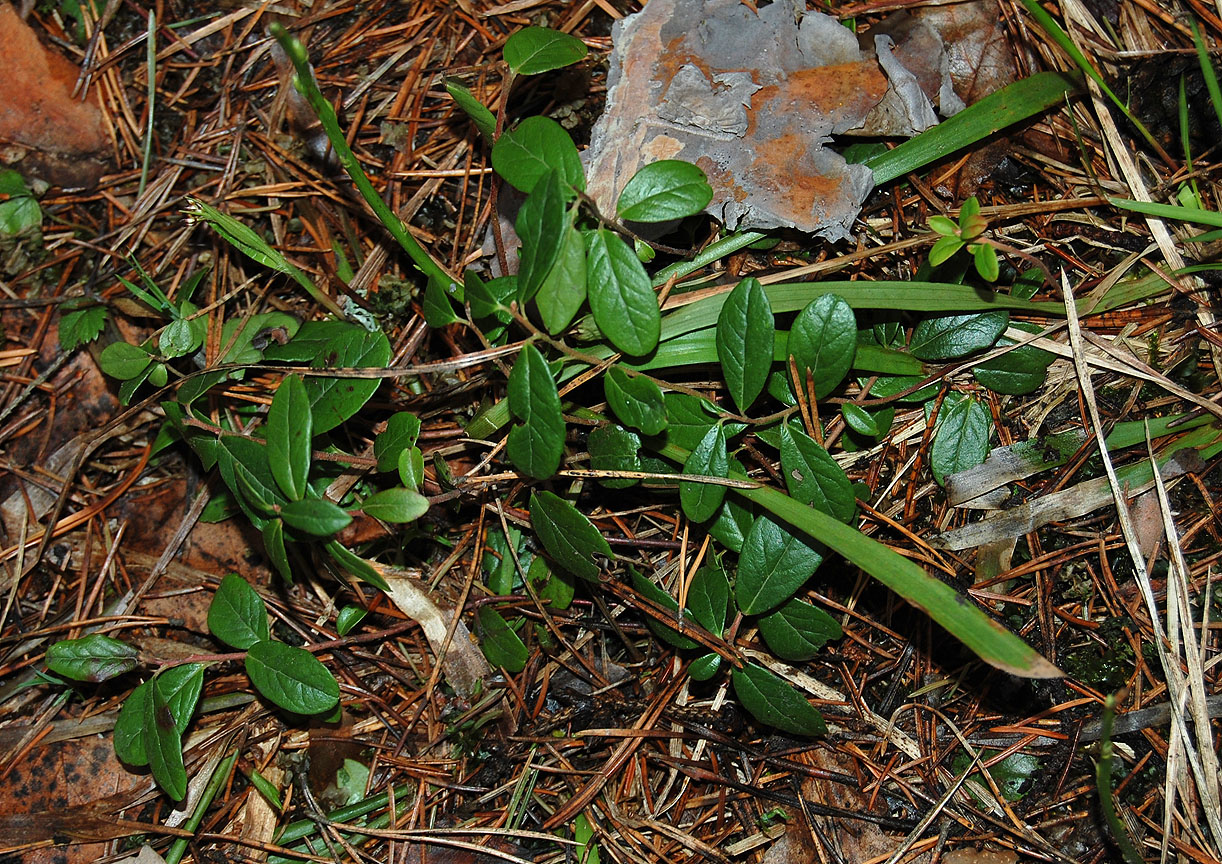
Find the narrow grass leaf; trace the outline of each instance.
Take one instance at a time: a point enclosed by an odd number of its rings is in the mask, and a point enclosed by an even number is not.
[[[771,306],[760,282],[754,278],[749,277],[740,281],[729,294],[719,313],[716,329],[716,350],[728,390],[740,413],[745,413],[764,388],[773,361],[775,325]]]
[[[840,624],[825,611],[803,600],[794,598],[773,612],[758,619],[757,625],[770,650],[778,657],[793,663],[812,659],[827,642],[840,638],[843,634]]]
[[[515,674],[523,670],[529,657],[529,651],[515,631],[498,611],[489,605],[483,605],[478,609],[477,616],[480,633],[480,647],[485,657],[493,666],[502,667],[511,674]]]
[[[720,477],[728,477],[729,463],[725,430],[721,424],[715,424],[705,435],[693,450],[684,464],[683,474],[688,475],[702,475]],[[725,498],[727,487],[714,484],[688,481],[680,483],[679,489],[681,506],[688,519],[694,522],[703,522],[712,518],[717,512]]]
[[[1008,325],[1009,315],[1004,309],[985,313],[929,317],[920,321],[915,328],[909,347],[912,354],[921,360],[936,361],[958,358],[991,347]]]
[[[566,33],[544,27],[530,26],[518,30],[506,40],[503,52],[504,61],[516,75],[534,75],[564,67],[580,61],[589,52],[584,42]]]
[[[501,135],[493,147],[491,156],[493,167],[500,176],[521,192],[530,193],[541,178],[550,170],[556,170],[565,183],[579,190],[584,190],[584,172],[576,147],[568,133],[555,121],[541,115],[525,118],[518,126]]]
[[[210,604],[207,615],[207,624],[212,635],[229,646],[239,650],[246,650],[253,644],[270,638],[268,616],[265,603],[252,586],[238,574],[232,572],[223,578]]]
[[[756,519],[744,541],[739,562],[735,593],[739,608],[745,614],[751,615],[764,613],[788,601],[815,571],[823,560],[823,553],[810,539],[788,531],[766,515]]]
[[[595,321],[601,331],[617,350],[636,357],[647,354],[657,346],[661,327],[661,314],[649,277],[633,251],[619,236],[604,228],[599,228],[587,237],[587,259],[588,297]]]
[[[645,435],[652,436],[661,433],[667,426],[666,404],[661,390],[652,379],[640,375],[629,376],[619,365],[610,367],[604,376],[604,392],[608,403],[619,420],[628,425],[641,430]]]
[[[622,220],[633,222],[653,223],[683,218],[702,212],[712,198],[713,192],[703,171],[693,163],[677,160],[661,160],[646,165],[636,172],[621,191],[617,204],[617,213]]]
[[[812,379],[816,398],[822,399],[828,395],[843,381],[852,365],[857,346],[856,337],[857,329],[855,316],[851,306],[839,295],[829,294],[820,297],[809,303],[797,316],[790,331],[787,346],[787,355],[794,358],[804,388],[808,371]]]
[[[338,702],[339,688],[336,680],[322,663],[311,653],[301,648],[274,641],[263,641],[251,646],[245,659],[246,672],[259,693],[281,708],[297,714],[314,715],[332,709]]]
[[[529,507],[532,527],[548,554],[560,565],[575,575],[590,581],[598,581],[600,568],[594,559],[596,555],[615,558],[606,540],[584,515],[562,498],[549,491],[540,491],[531,494]]]
[[[527,344],[520,352],[509,377],[508,386],[509,410],[523,422],[511,428],[507,441],[507,455],[518,469],[537,479],[546,479],[558,470],[563,452],[565,425],[555,381],[545,359],[533,344]]]
[[[856,509],[855,497],[848,476],[823,447],[803,432],[792,429],[789,423],[782,423],[780,430],[780,446],[782,469],[787,487],[791,496],[802,503],[810,505],[846,523],[852,519]]]
[[[760,722],[793,735],[810,736],[822,735],[827,731],[823,716],[790,684],[768,670],[751,662],[743,667],[734,669],[732,679],[735,694],[744,707]]]
[[[270,470],[281,491],[291,500],[300,500],[304,495],[312,458],[312,439],[313,431],[312,414],[304,382],[298,374],[284,377],[277,389],[268,412],[265,430],[267,441],[267,454]]]

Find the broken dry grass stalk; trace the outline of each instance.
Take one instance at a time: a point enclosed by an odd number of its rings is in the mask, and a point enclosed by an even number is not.
[[[138,188],[138,196],[143,195],[146,188],[152,157],[155,127],[156,77],[156,20],[155,11],[150,9],[148,13],[148,22],[146,38],[146,74],[147,78],[146,105],[147,116],[140,178]]]

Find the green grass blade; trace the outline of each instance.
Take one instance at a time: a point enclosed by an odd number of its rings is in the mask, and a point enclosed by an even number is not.
[[[886,152],[866,160],[865,164],[873,171],[875,183],[880,185],[918,169],[1011,125],[1036,115],[1055,105],[1079,88],[1079,82],[1072,77],[1057,72],[1043,72],[1008,85],[941,123]]]
[[[1199,25],[1195,19],[1190,19],[1190,25],[1199,62],[1210,99],[1219,123],[1222,124],[1222,93],[1216,72],[1209,58],[1209,53],[1201,34]]]
[[[1107,201],[1113,205],[1120,208],[1163,219],[1170,219],[1208,225],[1214,227],[1222,227],[1222,212],[1213,211],[1173,205],[1108,197]]]

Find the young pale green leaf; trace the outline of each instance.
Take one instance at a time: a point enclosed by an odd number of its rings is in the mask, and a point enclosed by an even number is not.
[[[965,247],[965,242],[957,236],[944,236],[935,242],[931,248],[929,255],[929,262],[931,266],[938,267],[951,259],[961,249]]]
[[[637,434],[614,425],[595,428],[587,437],[587,446],[590,456],[590,467],[595,470],[612,471],[642,471],[639,453],[641,442]],[[611,489],[627,488],[637,483],[637,480],[629,478],[600,479],[602,485]]]
[[[480,648],[488,662],[497,667],[501,667],[511,674],[515,674],[523,670],[529,657],[529,651],[515,631],[498,611],[489,605],[479,606],[477,615],[480,633]]]
[[[517,30],[506,42],[502,53],[505,61],[515,75],[534,75],[571,65],[583,59],[589,51],[583,41],[566,33],[543,27],[531,26]]]
[[[515,225],[518,234],[522,241],[518,274],[518,301],[523,306],[532,299],[552,270],[566,240],[570,222],[565,193],[565,186],[558,171],[550,168],[539,180],[520,208]]]
[[[786,351],[787,356],[794,358],[804,389],[808,370],[813,381],[816,398],[821,399],[830,394],[841,382],[851,368],[856,351],[856,339],[857,329],[855,316],[847,301],[835,294],[825,294],[815,299],[799,312],[790,331]]]
[[[743,544],[735,588],[735,593],[740,611],[749,615],[765,613],[790,599],[815,571],[823,559],[823,551],[806,538],[790,532],[765,515],[755,520]]]
[[[722,657],[716,653],[710,652],[692,661],[688,667],[688,676],[695,681],[707,681],[713,678],[720,668]]]
[[[641,263],[628,245],[617,235],[603,227],[587,235],[587,251],[588,297],[595,321],[601,331],[618,351],[635,356],[646,355],[657,346],[661,328],[661,315],[651,282]]]
[[[703,171],[694,164],[678,160],[661,160],[646,165],[636,172],[621,191],[617,205],[617,213],[622,220],[633,222],[654,223],[683,218],[701,212],[712,199],[713,192]]]
[[[740,413],[745,413],[764,388],[773,362],[775,334],[774,318],[768,298],[760,282],[756,278],[749,277],[740,281],[727,297],[720,311],[716,328],[716,349],[728,390]]]
[[[424,479],[424,469],[423,454],[420,448],[413,446],[401,451],[399,457],[397,468],[400,480],[404,487],[418,492]]]
[[[948,217],[941,215],[935,215],[930,217],[928,223],[931,230],[944,237],[948,237],[957,235],[959,228],[958,223]]]
[[[327,542],[325,547],[333,560],[350,573],[365,582],[383,591],[388,591],[389,587],[385,580],[369,562],[349,550],[338,541],[332,540]]]
[[[471,120],[487,143],[491,144],[495,137],[496,120],[495,115],[474,96],[470,90],[453,78],[446,78],[445,87],[450,96],[460,108]]]
[[[299,501],[288,502],[280,508],[280,515],[286,525],[295,530],[318,537],[328,537],[348,526],[352,520],[352,516],[333,502],[324,498],[306,498]]]
[[[36,231],[42,225],[42,212],[36,199],[26,196],[22,196],[0,202],[0,234],[10,238],[29,232]]]
[[[0,169],[0,195],[12,198],[33,196],[33,193],[19,171],[12,169]]]
[[[992,391],[1007,395],[1024,395],[1034,392],[1044,383],[1049,365],[1057,358],[1051,353],[1027,344],[1002,355],[972,366],[972,372],[977,381]],[[1012,325],[1029,332],[1039,332],[1039,327],[1019,323]],[[1012,345],[1015,341],[1003,336],[998,341],[998,346]]]
[[[337,636],[343,637],[353,630],[368,614],[368,610],[362,607],[353,605],[346,605],[337,612],[336,625]]]
[[[328,711],[337,704],[339,696],[338,683],[324,665],[312,654],[301,648],[274,641],[262,641],[251,646],[245,659],[246,672],[259,693],[283,709],[297,714],[312,715]]]
[[[575,585],[567,573],[560,571],[553,571],[544,557],[540,555],[533,558],[527,572],[527,579],[534,588],[539,599],[547,604],[550,609],[562,611],[569,608],[575,595]]]
[[[922,360],[937,361],[957,358],[990,348],[1007,326],[1010,314],[1002,309],[983,313],[941,316],[925,318],[916,326],[909,346],[912,354]]]
[[[386,429],[374,439],[374,454],[379,472],[388,472],[396,469],[402,452],[415,444],[421,428],[421,422],[416,416],[408,412],[397,412],[388,419]]]
[[[996,282],[1000,274],[1000,265],[995,247],[989,244],[983,243],[976,245],[973,252],[975,266],[979,275],[988,282]]]
[[[141,347],[124,342],[114,342],[104,348],[99,356],[99,361],[102,371],[111,377],[124,381],[134,379],[147,369],[153,360],[152,355]]]
[[[679,609],[677,601],[661,588],[634,568],[629,568],[633,586],[637,592],[658,606],[678,616]],[[691,650],[701,647],[698,642],[659,621],[651,615],[646,615],[646,624],[656,637],[680,650]]]
[[[548,553],[556,562],[575,575],[597,583],[600,569],[594,558],[595,554],[614,558],[609,544],[587,518],[565,500],[547,490],[531,494],[529,507],[532,527]]]
[[[767,645],[776,656],[792,663],[812,659],[828,641],[840,638],[843,634],[839,623],[825,611],[803,600],[794,598],[773,612],[759,619],[757,625]]]
[[[116,756],[124,763],[133,767],[143,767],[148,765],[149,759],[144,742],[144,725],[146,702],[151,698],[152,682],[148,681],[137,686],[124,701],[115,722],[113,744]]]
[[[566,184],[578,190],[585,190],[584,171],[576,147],[568,133],[555,121],[543,116],[532,116],[523,120],[518,126],[502,135],[493,147],[491,156],[494,169],[507,182],[521,192],[530,193],[541,178],[550,170],[556,170]]]
[[[187,780],[181,748],[181,735],[177,727],[177,721],[167,702],[166,694],[158,684],[160,676],[152,680],[149,696],[145,700],[144,721],[142,733],[144,747],[150,769],[156,781],[172,800],[181,801],[186,796]]]
[[[297,374],[284,377],[277,389],[268,412],[265,431],[267,439],[267,456],[271,473],[282,492],[291,500],[300,500],[306,492],[306,485],[312,457],[312,414],[304,382]]]
[[[386,522],[395,523],[408,523],[418,519],[428,510],[428,499],[417,492],[403,487],[393,487],[373,494],[362,502],[360,509],[368,515]]]
[[[586,261],[584,240],[580,232],[570,224],[563,233],[563,241],[553,267],[544,280],[535,298],[544,325],[549,333],[556,334],[566,329],[586,299],[587,285]]]
[[[293,584],[292,570],[289,561],[285,539],[284,522],[279,518],[268,519],[261,532],[265,551],[270,561],[286,583]]]
[[[735,693],[742,705],[759,721],[789,734],[807,736],[823,735],[827,730],[822,715],[791,685],[767,669],[752,663],[733,670],[732,681]]]
[[[138,648],[116,639],[96,633],[81,638],[56,642],[47,649],[45,657],[46,666],[52,671],[67,678],[95,683],[105,681],[133,670],[137,667]]]
[[[207,618],[208,627],[213,636],[230,646],[239,650],[247,650],[253,643],[270,639],[267,609],[263,600],[249,583],[236,573],[231,573],[222,579],[209,607]]]
[[[629,376],[620,365],[609,367],[604,377],[604,392],[608,403],[619,420],[627,425],[640,429],[643,434],[650,436],[659,434],[666,428],[667,422],[666,406],[663,394],[657,384],[650,378],[637,375]]]
[[[100,304],[94,303],[69,309],[65,303],[61,310],[61,316],[58,326],[58,336],[61,347],[64,351],[71,351],[83,344],[91,342],[101,334],[108,316],[108,309]]]
[[[704,435],[684,464],[683,475],[703,475],[719,477],[728,477],[729,463],[724,426],[717,424]],[[684,513],[692,522],[703,522],[712,518],[717,512],[726,496],[727,486],[688,481],[680,483],[680,501]]]
[[[952,394],[943,401],[937,421],[929,456],[931,467],[936,481],[941,485],[945,485],[945,479],[950,475],[983,463],[988,454],[992,419],[986,406],[977,399]]]
[[[731,599],[729,581],[720,561],[715,561],[701,567],[692,578],[688,588],[686,607],[698,623],[715,636],[721,636],[725,627]]]
[[[195,331],[190,322],[183,319],[176,319],[168,324],[161,332],[158,338],[158,347],[162,355],[168,358],[181,357],[194,351],[199,347],[199,343],[195,341]]]
[[[797,500],[829,514],[846,523],[852,519],[857,508],[851,484],[843,470],[821,446],[803,432],[795,430],[787,423],[782,423],[780,436],[782,469],[790,495]]]
[[[430,278],[427,282],[421,304],[423,316],[427,325],[433,328],[442,328],[454,323],[461,321],[453,306],[450,296],[440,280],[436,278]]]
[[[201,663],[189,663],[167,669],[153,679],[153,685],[160,694],[174,719],[176,732],[180,737],[184,732],[195,712],[202,690],[205,665]]]
[[[510,411],[523,422],[510,430],[507,441],[506,451],[509,458],[519,470],[537,479],[545,479],[557,471],[563,454],[565,426],[557,389],[549,367],[543,356],[533,344],[527,344],[519,354],[508,380],[508,399]]]

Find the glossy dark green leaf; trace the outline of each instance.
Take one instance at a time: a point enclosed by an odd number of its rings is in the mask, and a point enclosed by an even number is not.
[[[494,169],[507,182],[521,192],[530,193],[543,175],[554,168],[565,183],[579,190],[585,190],[584,171],[576,147],[568,133],[554,120],[541,116],[531,116],[501,136],[493,147],[491,156]]]
[[[492,143],[495,137],[496,119],[494,114],[475,97],[469,89],[465,87],[455,79],[448,78],[444,81],[446,89],[455,102],[472,121],[481,135],[487,143]]]
[[[449,295],[439,279],[431,278],[427,281],[421,304],[423,316],[429,327],[436,328],[441,328],[462,320],[455,311],[453,304]]]
[[[822,549],[817,549],[804,537],[793,533],[765,515],[755,520],[744,542],[740,557],[734,595],[743,614],[762,614],[786,602],[815,571],[823,559]]]
[[[750,510],[736,496],[728,496],[719,511],[716,518],[708,528],[709,534],[729,549],[737,553],[741,552],[744,543],[754,521],[754,517]],[[733,470],[740,474],[746,474],[736,460],[732,460],[732,464],[736,466]]]
[[[249,583],[236,573],[231,573],[223,578],[210,604],[207,617],[208,628],[212,635],[226,644],[239,650],[245,650],[253,644],[270,638],[267,608],[263,600]]]
[[[331,540],[326,543],[325,547],[335,562],[353,575],[365,582],[384,591],[389,590],[389,586],[381,575],[364,559],[356,555],[337,541]]]
[[[70,679],[95,683],[105,681],[133,670],[137,667],[138,649],[122,641],[97,633],[80,638],[53,643],[46,651],[45,660],[47,668],[56,673]]]
[[[167,702],[166,694],[159,685],[159,678],[154,678],[144,707],[143,742],[150,769],[156,781],[172,800],[181,801],[186,796],[187,780],[181,748],[181,735],[177,727],[177,721]]]
[[[915,328],[909,347],[912,354],[922,360],[937,361],[957,358],[991,347],[1007,326],[1010,314],[1002,309],[990,312],[932,317],[923,319]]]
[[[729,462],[725,433],[721,423],[709,429],[684,463],[683,475],[704,475],[724,478],[728,476]],[[684,513],[692,522],[701,522],[713,518],[726,496],[727,486],[688,481],[680,483],[680,501]]]
[[[253,439],[235,435],[225,435],[220,440],[221,446],[218,451],[218,465],[227,484],[238,496],[240,502],[245,502],[263,517],[273,514],[275,505],[288,500],[281,493],[270,468],[266,445]],[[261,528],[263,519],[256,524]],[[222,458],[223,454],[230,458]]]
[[[473,272],[468,270],[464,274],[464,289],[466,300],[470,307],[473,318],[478,319],[494,317],[502,321],[509,320],[509,304],[517,295],[517,280],[516,275],[505,276],[485,281]]]
[[[520,254],[518,276],[518,301],[523,306],[533,298],[553,268],[566,241],[570,222],[564,184],[558,171],[550,168],[537,182],[519,210],[515,226],[522,243]]]
[[[905,403],[918,403],[927,401],[937,396],[940,384],[936,381],[907,393],[912,388],[920,385],[924,378],[916,375],[886,375],[875,378],[870,389],[870,398],[889,398],[905,391],[905,395],[896,400]],[[863,385],[867,379],[859,379]]]
[[[629,568],[633,586],[640,594],[658,606],[672,613],[677,617],[679,608],[677,601],[661,588],[634,568]],[[646,624],[656,637],[680,650],[691,650],[701,647],[699,643],[646,613],[641,613],[645,615]]]
[[[982,385],[995,392],[1007,395],[1025,395],[1035,392],[1044,382],[1048,368],[1057,357],[1051,353],[1027,344],[998,357],[976,364],[972,368],[973,375]],[[1039,327],[1019,323],[1012,326],[1031,332],[1041,332]],[[1015,344],[1013,340],[1003,336],[997,342],[998,347]]]
[[[123,702],[115,723],[113,743],[116,756],[124,763],[133,767],[142,767],[148,765],[149,760],[144,741],[144,729],[146,702],[151,698],[152,682],[148,681],[138,685]]]
[[[830,394],[844,379],[852,365],[856,350],[857,325],[853,310],[843,298],[834,294],[826,294],[817,298],[800,311],[791,328],[785,355],[794,358],[804,389],[808,371],[813,381],[816,398],[821,399]]]
[[[692,450],[718,420],[702,406],[712,403],[696,396],[672,391],[664,395],[667,418],[666,438],[668,442],[675,444],[686,450]]]
[[[688,667],[688,676],[695,681],[706,681],[712,679],[720,669],[722,657],[716,653],[710,652],[692,661]]]
[[[390,360],[390,345],[385,335],[348,322],[329,320],[303,323],[294,337],[285,345],[271,345],[263,352],[266,359],[325,368],[384,368]],[[309,375],[304,381],[312,411],[315,435],[328,431],[356,413],[375,392],[381,380],[375,378],[335,378]]]
[[[843,634],[839,623],[825,611],[803,600],[794,598],[773,612],[758,619],[757,624],[761,634],[774,655],[792,663],[812,659],[828,641],[840,638]]]
[[[640,429],[643,434],[651,436],[661,433],[667,424],[666,404],[661,390],[652,379],[638,375],[629,376],[620,365],[609,367],[604,376],[604,390],[607,401],[618,419],[627,425]]]
[[[726,622],[731,600],[729,581],[720,561],[703,565],[692,578],[688,588],[686,607],[698,623],[715,636],[722,636]]]
[[[532,560],[527,572],[527,577],[540,600],[548,604],[548,608],[561,611],[569,608],[575,595],[575,586],[571,577],[566,572],[553,570],[543,556],[535,556]]]
[[[201,663],[189,663],[163,670],[153,681],[154,686],[159,692],[174,719],[176,732],[179,736],[183,734],[195,712],[202,690],[205,665]]]
[[[930,464],[935,478],[940,485],[944,485],[947,476],[983,463],[988,454],[992,419],[986,406],[977,399],[950,393],[944,400],[939,412],[929,453]]]
[[[246,672],[259,693],[281,708],[298,714],[311,715],[330,710],[337,704],[339,696],[338,683],[324,665],[312,654],[301,648],[274,641],[264,641],[251,646],[245,659]]]
[[[124,342],[114,342],[104,348],[99,356],[99,362],[102,370],[105,374],[122,381],[134,379],[146,370],[152,362],[152,355],[141,347]]]
[[[557,389],[550,368],[540,352],[533,344],[527,344],[520,352],[509,377],[508,386],[508,399],[510,411],[523,422],[510,429],[506,449],[508,457],[519,470],[538,479],[546,479],[558,470],[563,453],[565,426]]]
[[[587,259],[588,297],[595,321],[601,331],[617,350],[633,356],[645,355],[656,347],[660,336],[661,315],[651,282],[641,263],[631,249],[619,236],[603,227],[587,235]]]
[[[368,515],[386,522],[399,524],[415,521],[426,513],[429,505],[428,499],[417,492],[401,487],[393,487],[373,494],[361,503],[361,510]]]
[[[745,413],[764,388],[773,362],[775,325],[770,303],[761,283],[757,279],[749,277],[740,281],[726,298],[719,314],[716,330],[716,349],[728,390],[740,413]]]
[[[637,171],[624,187],[618,199],[617,210],[619,217],[625,221],[649,223],[669,221],[700,213],[712,199],[713,192],[703,171],[694,164],[678,160],[661,160],[646,165]]]
[[[388,419],[386,429],[375,438],[373,450],[378,472],[387,472],[396,470],[401,452],[411,447],[416,443],[421,427],[421,422],[416,416],[408,412],[397,412]]]
[[[529,651],[515,631],[498,611],[488,604],[479,607],[477,618],[479,625],[480,647],[485,657],[493,666],[502,667],[511,674],[521,672],[529,658]]]
[[[264,548],[269,560],[283,579],[289,584],[293,584],[293,576],[286,545],[284,526],[283,520],[279,518],[268,519],[261,532]]]
[[[531,494],[529,507],[532,527],[548,553],[558,564],[581,578],[597,582],[600,568],[595,559],[595,555],[615,558],[606,540],[586,517],[565,500],[547,490]]]
[[[884,433],[887,429],[881,429],[876,414],[872,414],[856,404],[846,402],[841,405],[841,414],[848,428],[858,434],[870,438],[875,438]]]
[[[790,495],[801,503],[808,504],[844,522],[848,522],[853,518],[856,506],[851,484],[844,471],[820,445],[803,432],[794,429],[787,423],[782,423],[780,435],[782,470]]]
[[[312,413],[303,380],[297,374],[284,377],[277,389],[269,409],[265,430],[267,441],[267,456],[271,473],[283,493],[291,500],[298,500],[304,495],[312,457]]]
[[[635,433],[614,425],[609,425],[597,428],[590,433],[587,440],[587,446],[590,456],[590,467],[595,470],[614,471],[642,471],[639,454],[641,443],[639,436]],[[627,488],[637,483],[637,480],[628,478],[600,479],[602,486],[613,489]]]
[[[280,516],[288,527],[314,536],[323,537],[331,536],[349,525],[353,518],[343,509],[331,501],[324,498],[308,498],[298,501],[288,502],[280,508]]]
[[[567,328],[585,301],[587,289],[587,277],[584,238],[574,226],[568,225],[564,231],[561,245],[554,264],[534,298],[544,325],[549,333],[558,334]]]
[[[503,51],[504,61],[516,75],[534,75],[571,65],[583,59],[589,51],[583,41],[566,33],[544,27],[530,26],[516,31],[506,42]]]
[[[789,734],[808,736],[823,735],[827,730],[822,716],[794,687],[767,669],[752,663],[732,671],[732,681],[736,696],[745,708],[759,721]]]
[[[336,625],[337,636],[343,637],[353,630],[368,614],[368,610],[362,607],[353,605],[346,605],[337,612]]]

